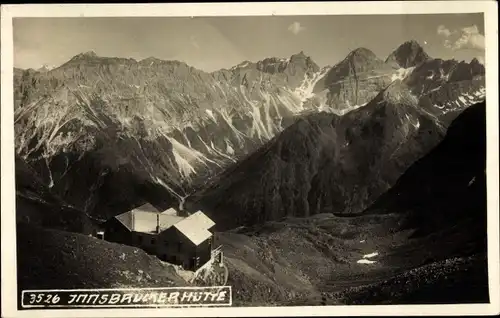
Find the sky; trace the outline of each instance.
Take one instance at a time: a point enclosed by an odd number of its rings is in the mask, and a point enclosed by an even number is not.
[[[484,18],[482,13],[472,14],[382,15],[277,16],[243,17],[149,17],[76,18],[15,18],[13,22],[14,42],[14,65],[20,68],[38,68],[44,65],[59,66],[81,52],[93,51],[99,56],[132,58],[139,60],[153,56],[160,59],[183,61],[192,66],[209,72],[223,68],[229,68],[246,60],[257,61],[267,57],[288,57],[301,51],[310,56],[319,66],[333,65],[340,61],[353,49],[363,47],[370,49],[380,58],[384,59],[404,41],[417,40],[431,57],[469,61],[475,57],[484,61]]]

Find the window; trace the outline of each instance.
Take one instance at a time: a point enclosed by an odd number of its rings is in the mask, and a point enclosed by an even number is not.
[[[181,252],[182,250],[182,242],[179,242],[178,245],[178,251]]]
[[[137,236],[137,239],[139,243],[142,243],[142,236]]]
[[[152,238],[151,241],[151,245],[154,245],[155,243],[155,238]]]

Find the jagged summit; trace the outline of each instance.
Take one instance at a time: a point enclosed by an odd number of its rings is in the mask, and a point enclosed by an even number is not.
[[[376,58],[376,56],[374,52],[364,47],[360,47],[351,51],[347,56],[348,57],[352,57],[357,56],[369,58]]]
[[[360,47],[351,51],[342,62],[346,62],[358,64],[371,63],[372,61],[381,62],[382,62],[376,55],[373,51],[364,47]]]
[[[484,63],[483,63],[476,58],[473,58],[470,63],[470,65],[475,66],[479,66],[477,65],[484,66]]]
[[[188,65],[184,62],[183,62],[176,60],[164,60],[151,56],[150,57],[143,59],[138,62],[139,64],[144,65],[151,66],[155,64],[162,64],[179,65]]]
[[[51,68],[48,64],[44,64],[39,68],[36,70],[39,72],[47,72],[51,70],[52,69],[54,68],[52,66]]]
[[[381,59],[377,57],[375,53],[369,49],[363,47],[359,47],[350,52],[346,57],[340,64],[347,63],[352,66],[359,67],[361,70],[377,68],[384,63]]]
[[[417,40],[411,39],[413,40],[406,41],[400,46],[408,45],[412,46],[421,47],[421,46]]]
[[[422,46],[415,40],[410,40],[402,44],[387,57],[386,62],[394,66],[403,68],[407,68],[416,66],[429,59],[430,59],[429,55],[425,52]]]
[[[159,62],[163,61],[153,56],[151,56],[146,58],[145,58],[139,61],[142,62]]]
[[[86,52],[85,52],[75,55],[71,60],[83,59],[90,58],[97,58],[98,56],[95,51],[91,50]]]
[[[344,77],[354,72],[363,72],[367,70],[372,70],[377,68],[383,64],[384,62],[376,56],[374,52],[364,47],[360,47],[353,50],[341,61],[334,66],[333,66],[328,75],[330,77],[335,75],[335,78]]]
[[[290,59],[292,60],[293,59],[305,59],[310,58],[309,56],[305,54],[303,50],[299,51],[301,52],[291,55]]]

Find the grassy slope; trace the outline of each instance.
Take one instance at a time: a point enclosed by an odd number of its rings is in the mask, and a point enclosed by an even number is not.
[[[307,219],[291,219],[270,224],[258,229],[243,229],[238,233],[227,232],[218,234],[218,242],[224,245],[225,261],[229,269],[229,284],[234,288],[234,305],[291,305],[411,303],[426,302],[459,302],[466,300],[473,302],[487,299],[487,275],[482,252],[477,247],[480,243],[475,235],[462,235],[470,228],[471,232],[479,229],[468,227],[469,222],[422,237],[413,237],[414,230],[401,230],[404,217],[393,214],[343,218],[329,215],[323,215]],[[357,263],[363,256],[375,252],[379,254],[369,260],[377,261],[373,264],[361,264]],[[443,292],[435,296],[426,292],[434,288]],[[461,293],[453,292],[455,288]]]
[[[322,292],[340,291],[348,287],[375,281],[388,277],[403,270],[403,268],[379,265],[379,263],[368,265],[356,263],[365,255],[376,251],[382,254],[388,253],[393,245],[401,246],[412,231],[393,233],[390,229],[398,227],[399,215],[377,215],[349,218],[336,217],[330,214],[326,214],[304,219],[288,219],[284,221],[269,223],[262,227],[246,228],[233,232],[217,233],[218,242],[224,246],[225,260],[229,270],[229,284],[233,286],[235,305],[270,305],[284,304],[297,299],[309,299],[320,296]]]
[[[148,255],[140,249],[107,242],[89,236],[61,231],[45,229],[20,224],[17,229],[18,255],[18,283],[20,289],[81,288],[141,287],[163,287],[188,285],[185,281],[177,275],[173,267],[160,261],[156,258]]]

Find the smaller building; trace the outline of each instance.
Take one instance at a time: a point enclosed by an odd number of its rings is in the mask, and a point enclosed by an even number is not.
[[[171,208],[161,212],[152,205],[148,203],[125,213],[115,216],[105,223],[103,236],[105,240],[141,248],[149,254],[155,255],[162,260],[174,264],[181,265],[184,269],[195,271],[209,261],[212,256],[213,233],[211,231],[215,223],[201,211],[188,215],[184,212]]]

